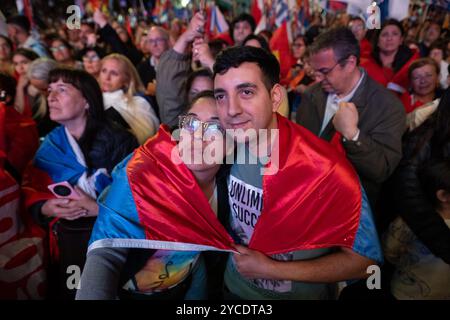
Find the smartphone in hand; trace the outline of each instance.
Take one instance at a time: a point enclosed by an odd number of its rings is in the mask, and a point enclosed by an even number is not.
[[[48,188],[57,198],[76,200],[77,200],[81,199],[81,195],[66,181],[62,182],[61,182],[49,185]]]

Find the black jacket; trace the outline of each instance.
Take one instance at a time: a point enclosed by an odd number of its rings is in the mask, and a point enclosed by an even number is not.
[[[108,23],[102,28],[98,30],[99,34],[102,40],[110,46],[112,51],[113,52],[125,55],[134,65],[136,65],[141,61],[143,56],[141,52],[135,47],[131,40],[126,43],[122,42],[116,31]]]
[[[402,218],[414,233],[425,245],[433,254],[441,258],[448,264],[450,264],[450,230],[444,221],[434,209],[432,204],[422,189],[418,175],[418,170],[425,164],[433,158],[430,142],[425,143],[423,147],[417,153],[415,149],[418,142],[419,136],[413,136],[406,140],[404,147],[404,156],[393,177],[394,185],[393,192],[395,199],[396,209]],[[444,158],[450,157],[450,142],[442,149]]]
[[[108,123],[99,127],[89,144],[90,144],[89,150],[85,150],[81,147],[88,166],[91,169],[107,168],[106,169],[110,175],[114,167],[139,146],[135,137],[129,132]],[[42,226],[46,226],[52,219],[42,215],[41,208],[45,201],[40,201],[31,206],[31,213],[35,221]]]

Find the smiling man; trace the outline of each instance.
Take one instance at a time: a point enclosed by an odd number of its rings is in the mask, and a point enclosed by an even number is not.
[[[259,132],[252,140],[235,133],[237,145],[244,148],[248,162],[233,164],[228,181],[228,190],[230,209],[229,225],[231,234],[237,244],[236,248],[240,253],[229,257],[225,273],[225,290],[227,298],[258,299],[336,299],[338,281],[366,277],[366,267],[383,260],[370,209],[355,172],[342,153],[303,128],[276,114],[282,98],[279,76],[280,67],[275,57],[262,49],[251,47],[237,47],[224,50],[217,58],[214,67],[214,89],[219,117],[225,128]],[[258,149],[267,142],[263,133],[269,128],[273,138],[269,144],[269,156],[272,165],[274,153],[278,154],[278,172],[270,175],[261,175],[261,168],[267,168],[251,147],[251,142],[256,142]],[[258,160],[253,164],[251,158]]]
[[[310,48],[310,63],[315,72],[317,83],[305,92],[297,113],[297,123],[303,126],[322,139],[329,141],[339,132],[347,156],[359,175],[372,205],[376,203],[382,182],[386,180],[393,172],[401,158],[401,138],[406,128],[405,111],[400,102],[394,95],[371,79],[365,70],[359,67],[360,48],[356,39],[350,30],[346,28],[335,28],[319,36]]]

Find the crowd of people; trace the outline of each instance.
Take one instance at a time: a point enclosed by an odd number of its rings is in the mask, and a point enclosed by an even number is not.
[[[441,21],[425,21],[420,25],[389,19],[379,29],[367,30],[363,17],[346,17],[328,26],[318,18],[303,34],[293,35],[289,70],[284,74],[269,44],[273,33],[267,29],[256,34],[254,17],[244,12],[232,21],[229,32],[213,36],[205,33],[206,17],[198,11],[187,24],[177,20],[166,26],[141,22],[131,31],[98,9],[75,30],[56,25],[34,37],[28,18],[20,15],[7,17],[7,34],[0,36],[0,219],[11,219],[0,231],[0,298],[11,299],[336,299],[450,299],[450,34]],[[367,286],[368,268],[374,264],[381,268],[382,289],[370,291]],[[214,162],[204,159],[204,150],[215,149]],[[79,267],[80,275],[71,286],[73,266]]]

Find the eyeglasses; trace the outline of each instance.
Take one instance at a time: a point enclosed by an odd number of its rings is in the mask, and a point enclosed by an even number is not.
[[[336,66],[347,60],[349,58],[345,58],[345,59],[338,60],[334,65],[333,67],[329,68],[323,68],[316,70],[314,70],[314,74],[319,74],[325,77],[326,77],[334,70]]]
[[[157,38],[153,39],[145,39],[144,41],[145,43],[149,43],[153,45],[156,45],[165,43],[167,40],[164,38]]]
[[[422,80],[426,80],[430,79],[435,75],[431,74],[426,74],[424,75],[418,76],[414,76],[410,79],[414,82],[421,82]]]
[[[300,48],[306,46],[304,44],[300,43],[296,43],[292,44],[292,47],[296,48]]]
[[[64,50],[66,47],[65,45],[61,45],[56,47],[52,47],[49,49],[53,52],[60,51],[60,50]]]
[[[224,135],[225,131],[219,122],[215,121],[209,121],[203,122],[194,116],[192,115],[184,115],[179,117],[179,128],[186,130],[191,133],[196,132],[201,127],[203,136],[207,135],[212,136],[218,134]]]
[[[94,56],[84,56],[83,58],[83,62],[91,62],[100,60],[100,58],[96,55],[92,55]]]

